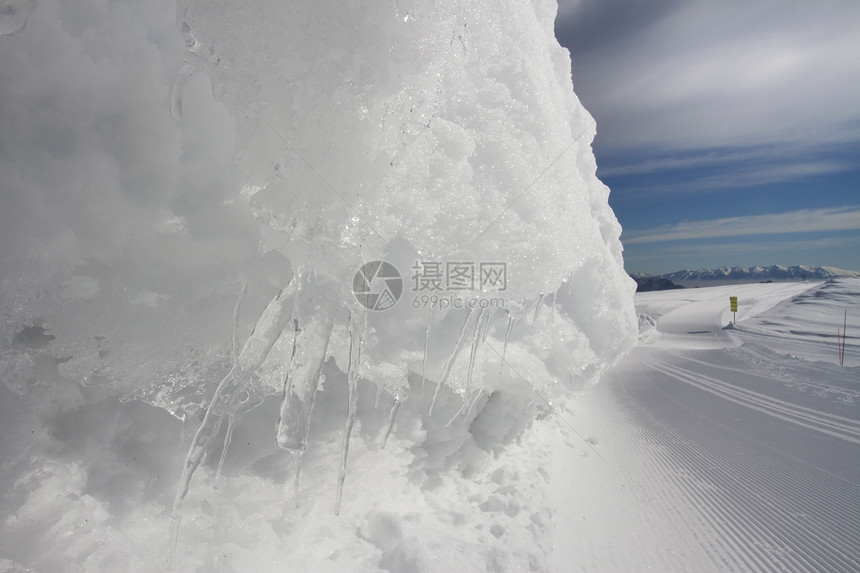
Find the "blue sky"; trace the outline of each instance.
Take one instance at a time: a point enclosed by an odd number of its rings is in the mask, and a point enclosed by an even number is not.
[[[556,27],[558,41],[572,51],[574,90],[597,121],[598,134],[594,144],[600,178],[611,187],[610,202],[624,229],[625,263],[628,271],[660,273],[686,268],[783,264],[825,265],[860,270],[860,3],[853,1],[794,2],[755,0],[747,2],[703,2],[607,0],[561,0]]]

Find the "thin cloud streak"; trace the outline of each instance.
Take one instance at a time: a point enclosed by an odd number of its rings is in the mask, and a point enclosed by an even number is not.
[[[783,252],[795,253],[800,251],[846,249],[860,247],[860,235],[850,237],[833,237],[810,239],[794,239],[774,242],[770,241],[763,243],[744,241],[727,242],[723,241],[708,243],[706,251],[707,256],[712,257],[727,255],[734,258],[739,253],[746,255],[762,253]],[[649,250],[625,251],[625,259],[636,260],[657,260],[671,258],[687,257],[697,259],[701,258],[703,251],[701,243],[679,243],[666,246],[657,252],[653,252]]]
[[[754,165],[749,167],[731,166],[725,173],[714,175],[705,173],[688,176],[682,183],[659,183],[626,184],[623,188],[613,187],[613,192],[617,196],[624,195],[625,201],[637,203],[686,197],[700,198],[711,195],[724,194],[735,194],[739,190],[786,182],[795,182],[805,179],[813,181],[815,176],[830,175],[844,172],[858,168],[845,162],[831,161],[823,161],[780,165],[775,165],[768,167]],[[600,170],[598,173],[601,178],[611,177]],[[778,198],[774,202],[778,206]]]
[[[799,179],[817,175],[823,175],[843,172],[856,168],[856,166],[846,162],[831,160],[819,160],[785,164],[778,164],[767,166],[751,166],[742,170],[736,169],[730,173],[700,178],[691,182],[690,187],[699,189],[730,188],[735,191],[739,188]]]
[[[755,148],[700,150],[690,155],[646,155],[636,160],[612,165],[603,165],[599,167],[601,177],[615,177],[631,175],[639,175],[677,170],[708,168],[722,166],[730,166],[735,171],[738,165],[752,165],[751,171],[760,172],[764,164],[772,172],[792,177],[796,175],[800,165],[811,166],[806,168],[810,173],[835,172],[853,169],[856,165],[843,161],[832,160],[809,160],[808,150],[794,150],[793,146],[784,145]]]
[[[627,192],[635,191],[636,195],[635,199],[641,201],[661,197],[665,198],[690,195],[693,191],[698,198],[705,194],[722,193],[734,193],[739,189],[789,181],[794,181],[819,175],[829,175],[857,168],[847,163],[835,161],[820,161],[784,165],[740,167],[734,166],[725,174],[711,175],[691,176],[682,183],[662,183],[657,186],[651,185],[626,185]],[[601,177],[608,177],[605,173],[600,172]]]
[[[724,218],[706,221],[685,222],[638,233],[634,232],[622,239],[625,245],[725,237],[812,232],[823,232],[860,230],[860,207],[852,206],[843,208],[805,209],[786,213]]]

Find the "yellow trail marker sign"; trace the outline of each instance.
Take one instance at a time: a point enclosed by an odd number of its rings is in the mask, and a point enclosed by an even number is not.
[[[737,296],[731,296],[730,299],[730,309],[733,314],[733,323],[736,323],[736,319],[737,305],[738,307],[737,300]]]

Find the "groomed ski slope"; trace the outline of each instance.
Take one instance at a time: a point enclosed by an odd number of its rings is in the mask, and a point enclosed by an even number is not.
[[[860,571],[860,313],[860,279],[842,279],[823,283],[776,283],[739,285],[636,294],[636,304],[642,326],[640,345],[565,415],[567,438],[556,439],[556,453],[586,441],[589,447],[574,447],[579,455],[555,455],[554,503],[561,526],[556,530],[554,568],[560,571]],[[839,367],[836,335],[848,310],[848,336],[843,367]],[[726,328],[730,323],[729,296],[738,296],[737,325]]]

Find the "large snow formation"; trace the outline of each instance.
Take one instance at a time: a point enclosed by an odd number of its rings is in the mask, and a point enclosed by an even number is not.
[[[218,466],[234,428],[268,416],[269,438],[294,455],[281,480],[293,480],[303,454],[343,436],[342,454],[329,460],[350,504],[347,444],[384,444],[389,432],[413,445],[408,471],[438,479],[469,464],[469,451],[499,452],[551,404],[589,385],[636,341],[633,283],[623,272],[618,224],[607,202],[608,190],[598,179],[591,147],[596,125],[572,92],[569,54],[554,39],[555,1],[472,3],[437,1],[286,3],[278,1],[179,1],[175,37],[153,33],[160,21],[139,7],[95,2],[79,10],[48,0],[10,11],[18,20],[0,40],[0,165],[2,180],[2,380],[21,399],[52,392],[56,409],[73,412],[108,398],[144,402],[189,422],[188,449],[174,509],[174,535],[186,491],[203,460]],[[357,270],[372,261],[388,261],[401,275],[402,292],[392,309],[368,311],[354,292]],[[449,268],[472,274],[473,282],[448,284]],[[366,285],[375,292],[393,284],[377,278]]]

